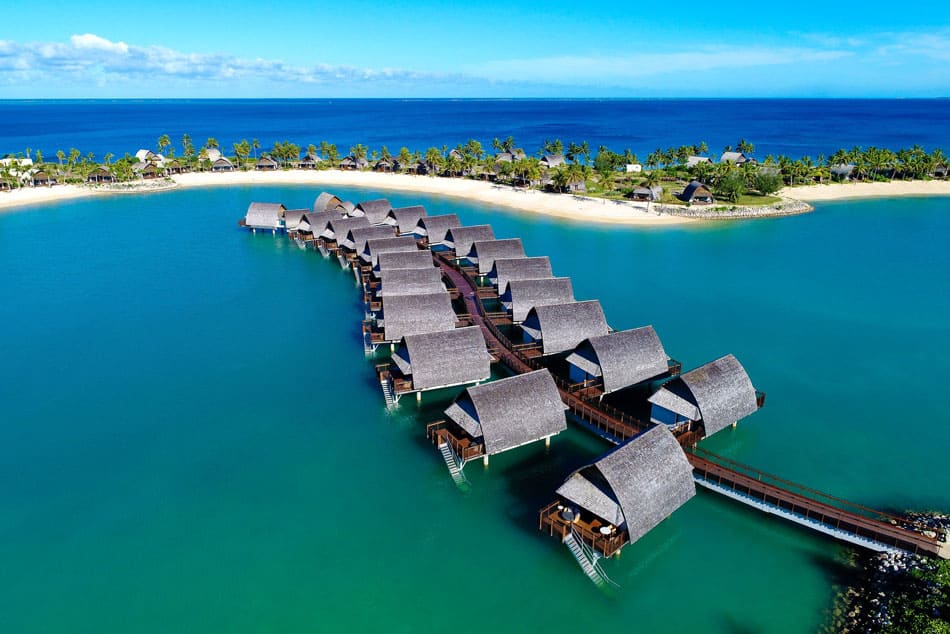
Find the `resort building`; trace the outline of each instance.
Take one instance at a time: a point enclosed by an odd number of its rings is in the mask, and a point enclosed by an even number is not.
[[[367,240],[363,249],[360,254],[360,259],[365,263],[372,265],[373,267],[377,266],[379,253],[405,251],[411,252],[419,250],[415,238],[411,236],[402,236],[396,237],[376,238]]]
[[[764,404],[764,394],[757,393],[746,371],[734,356],[730,354],[681,375],[664,384],[648,401],[652,404],[651,421],[675,429],[701,422],[707,437],[735,423],[746,416],[753,413]]]
[[[277,161],[271,157],[266,155],[258,158],[255,165],[255,170],[260,171],[274,171],[278,169],[279,165]]]
[[[522,241],[518,238],[513,239],[487,240],[478,240],[473,242],[470,249],[464,256],[470,263],[477,266],[479,275],[487,275],[492,269],[495,259],[508,259],[525,257]],[[456,250],[456,255],[461,256],[462,252]]]
[[[711,204],[715,202],[711,192],[704,184],[694,180],[688,184],[679,197],[681,201],[694,204]]]
[[[634,173],[638,174],[642,172],[643,168],[642,164],[637,163],[625,164],[625,173]]]
[[[708,157],[702,156],[687,156],[686,168],[692,168],[701,163],[706,164],[710,164],[713,162]]]
[[[510,162],[523,160],[527,157],[523,149],[513,149],[511,150],[498,153],[495,158],[496,163],[501,162]]]
[[[333,219],[341,219],[340,213],[329,211],[322,211],[320,212],[309,212],[304,214],[301,219],[297,229],[299,233],[309,234],[315,237],[323,233],[326,228],[329,221]]]
[[[351,212],[347,212],[352,216],[357,217],[361,216],[366,217],[370,224],[377,225],[384,224],[388,215],[392,210],[392,206],[387,199],[376,199],[359,203]]]
[[[446,233],[445,237],[442,242],[443,245],[454,251],[457,258],[464,258],[471,250],[474,241],[493,240],[496,238],[490,225],[476,225],[474,226],[463,226],[450,228]],[[430,246],[434,244],[430,239]]]
[[[372,274],[376,278],[381,279],[382,275],[389,271],[408,269],[428,269],[439,270],[435,265],[431,253],[427,250],[379,252],[376,265],[373,269]]]
[[[394,269],[390,268],[383,268],[378,271],[379,287],[377,295],[382,298],[400,295],[415,295],[445,292],[446,288],[442,278],[440,269],[433,266],[423,267]]]
[[[696,491],[691,466],[678,442],[667,428],[655,427],[614,449],[595,462],[572,473],[556,491],[557,501],[541,510],[540,526],[565,542],[591,578],[597,581],[596,558],[614,556],[627,544],[636,542],[693,497]],[[591,557],[576,546],[581,541],[595,553]]]
[[[515,280],[540,279],[553,277],[552,269],[549,258],[545,256],[538,257],[496,258],[487,277],[490,283],[501,291],[506,289],[510,281]]]
[[[512,322],[517,324],[523,322],[532,308],[542,306],[571,303],[575,302],[572,284],[570,278],[566,277],[554,278],[554,277],[527,280],[515,280],[509,281],[505,289],[500,295],[500,301],[503,307],[510,313]]]
[[[434,245],[442,244],[446,237],[446,233],[451,229],[463,226],[456,214],[442,214],[444,215],[424,216],[419,219],[416,226],[412,232],[424,239],[427,244]]]
[[[308,213],[310,209],[294,209],[284,211],[284,226],[287,231],[298,231],[304,215]]]
[[[145,163],[136,163],[132,165],[132,170],[134,174],[140,178],[147,179],[154,179],[163,176],[164,172],[156,163],[147,162]]]
[[[146,149],[139,149],[134,155],[137,160],[141,163],[151,162],[155,159],[157,155],[151,151]]]
[[[111,171],[104,166],[96,166],[87,176],[87,182],[92,183],[110,183],[114,182],[115,178]]]
[[[851,164],[837,164],[831,166],[829,170],[833,179],[846,181],[851,179],[855,171],[855,165]]]
[[[229,172],[234,171],[235,167],[227,158],[223,156],[219,156],[219,158],[215,159],[211,164],[213,172]]]
[[[393,228],[386,226],[368,225],[350,229],[338,242],[338,245],[342,250],[356,254],[363,252],[366,246],[367,241],[376,239],[396,237]]]
[[[566,429],[565,407],[553,378],[548,370],[543,369],[465,389],[444,412],[446,419],[428,426],[427,433],[439,446],[451,449],[450,458],[443,450],[450,468],[461,469],[467,460],[481,456],[487,466],[489,457],[542,439],[549,445],[550,438]]]
[[[392,356],[390,364],[378,373],[385,394],[388,388],[387,401],[391,398],[394,405],[402,395],[415,392],[421,398],[421,392],[481,382],[490,378],[492,360],[479,326],[472,326],[437,332],[404,336]]]
[[[644,186],[638,186],[633,189],[631,196],[633,200],[644,202],[656,202],[661,201],[663,189],[659,186],[648,187]]]
[[[564,155],[559,154],[552,155],[545,155],[540,159],[540,163],[543,168],[550,169],[561,165],[565,163]]]
[[[599,300],[586,301],[533,307],[528,313],[521,326],[525,343],[537,343],[535,351],[539,351],[541,355],[555,354],[572,350],[585,339],[608,334],[609,329]]]
[[[376,315],[374,320],[364,321],[365,346],[369,349],[381,343],[397,343],[406,335],[421,334],[453,330],[457,324],[457,318],[453,309],[449,293],[443,292],[414,295],[396,295],[386,297],[381,310]]]
[[[332,211],[344,213],[346,210],[341,199],[334,195],[326,192],[321,192],[316,198],[313,204],[313,212]]]
[[[390,158],[382,158],[374,164],[373,169],[375,172],[389,173],[394,171],[394,161]]]
[[[413,234],[420,220],[426,216],[426,211],[424,206],[419,205],[399,208],[392,208],[384,219],[384,223],[395,227],[399,235],[404,235]]]
[[[348,156],[341,160],[339,167],[341,170],[352,171],[365,169],[368,165],[368,161],[363,157],[357,158],[352,156]]]
[[[327,242],[327,246],[335,248],[338,242],[344,239],[351,229],[370,226],[369,221],[364,217],[338,217],[328,221],[323,231],[319,237],[323,238]]]
[[[208,161],[213,164],[215,162],[219,159],[224,157],[218,148],[212,148],[204,148],[202,151],[207,158]]]
[[[296,169],[316,169],[324,159],[315,153],[307,153],[303,158],[296,163]]]
[[[754,159],[752,159],[740,152],[726,151],[721,156],[719,160],[720,163],[732,163],[738,165],[742,165],[746,163],[754,163]]]
[[[249,206],[244,221],[244,226],[253,230],[261,229],[264,230],[276,231],[284,227],[283,221],[283,216],[286,210],[283,204],[252,202]]]
[[[570,381],[575,384],[588,383],[600,388],[605,395],[665,375],[670,371],[670,360],[652,325],[639,328],[615,332],[585,339],[565,358],[568,365]]]

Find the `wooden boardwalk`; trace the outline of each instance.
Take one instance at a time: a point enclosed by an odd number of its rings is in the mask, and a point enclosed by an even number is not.
[[[744,504],[853,544],[880,551],[895,550],[950,558],[950,544],[925,526],[831,496],[740,464],[696,447],[701,437],[694,431],[677,436],[694,470],[694,478],[699,485]],[[432,254],[445,275],[459,291],[473,323],[481,328],[487,344],[513,373],[526,373],[543,367],[535,360],[527,356],[497,328],[483,306],[476,281],[451,259],[438,253]],[[591,405],[573,392],[564,380],[555,376],[562,400],[586,428],[617,445],[651,428],[654,424],[637,420],[619,411],[610,411],[603,405]]]

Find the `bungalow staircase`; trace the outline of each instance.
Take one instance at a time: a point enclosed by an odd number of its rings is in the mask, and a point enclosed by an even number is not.
[[[584,543],[582,539],[578,538],[572,527],[571,533],[566,536],[563,541],[585,574],[600,588],[604,588],[610,585],[617,587],[617,584],[610,580],[598,563],[598,557],[589,546]]]
[[[439,449],[452,478],[456,485],[460,487],[469,484],[462,470],[462,464],[451,447],[446,441],[439,444]]]
[[[329,252],[322,240],[315,239],[316,244],[319,251],[324,258],[329,258]]]
[[[380,382],[385,401],[388,409],[392,409],[398,403],[398,399],[394,393],[392,381],[387,378],[380,377]]]

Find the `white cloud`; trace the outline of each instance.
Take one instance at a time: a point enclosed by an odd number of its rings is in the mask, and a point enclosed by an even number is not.
[[[98,50],[126,55],[129,51],[129,46],[123,42],[114,42],[90,33],[79,35],[73,35],[70,39],[71,44],[77,49],[83,49]]]

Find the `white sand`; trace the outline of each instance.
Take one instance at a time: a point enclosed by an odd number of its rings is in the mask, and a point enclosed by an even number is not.
[[[181,188],[199,187],[274,184],[295,184],[333,187],[340,186],[415,192],[460,198],[537,214],[604,223],[635,225],[665,225],[692,222],[690,219],[658,213],[651,208],[648,213],[646,203],[620,202],[520,189],[472,180],[409,175],[366,172],[349,172],[337,170],[292,170],[270,172],[190,173],[171,177]],[[0,210],[29,205],[93,195],[103,195],[115,192],[63,185],[50,188],[26,188],[10,192],[0,192]]]
[[[839,183],[788,188],[783,189],[779,194],[808,202],[866,198],[921,196],[950,196],[950,180],[936,180],[932,181],[903,181],[881,182]]]

